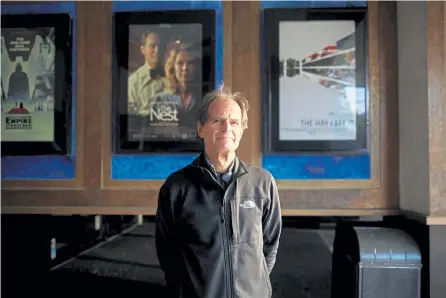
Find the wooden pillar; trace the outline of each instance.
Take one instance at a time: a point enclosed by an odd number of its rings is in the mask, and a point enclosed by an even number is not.
[[[445,73],[446,67],[444,53],[446,47],[444,35],[446,29],[445,16],[445,2],[430,2],[398,2],[397,7],[398,34],[399,94],[400,186],[400,208],[405,211],[408,216],[416,219],[429,226],[429,256],[423,260],[424,265],[429,267],[430,285],[430,297],[442,297],[446,291],[446,285],[444,281],[444,268],[446,268],[446,255],[444,249],[446,230],[446,114]]]
[[[225,65],[230,65],[228,72],[223,73],[226,75],[231,72],[229,75],[232,82],[232,87],[234,91],[241,92],[246,96],[250,104],[250,110],[248,114],[249,119],[248,128],[245,132],[240,144],[237,154],[243,160],[256,165],[260,165],[261,155],[261,99],[260,76],[260,1],[235,1],[226,3],[224,13],[229,12],[232,21],[232,25],[229,29],[232,34],[231,47],[231,60],[226,60]],[[228,25],[223,30],[228,30]]]

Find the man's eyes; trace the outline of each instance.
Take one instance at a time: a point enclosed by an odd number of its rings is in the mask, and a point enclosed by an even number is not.
[[[211,122],[213,123],[217,123],[222,124],[225,122],[225,119],[215,119]],[[231,120],[230,123],[232,125],[239,125],[240,123],[239,121],[235,120]]]

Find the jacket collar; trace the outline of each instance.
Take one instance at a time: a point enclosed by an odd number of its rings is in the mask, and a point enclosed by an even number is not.
[[[230,180],[233,180],[244,174],[248,173],[249,171],[246,166],[244,162],[242,161],[236,156],[234,160],[234,162],[232,170],[232,179]],[[192,163],[192,165],[199,168],[209,170],[207,171],[212,171],[212,169],[209,169],[209,167],[206,161],[205,153],[203,151]]]

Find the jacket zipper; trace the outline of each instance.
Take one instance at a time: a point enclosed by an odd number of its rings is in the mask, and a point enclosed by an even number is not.
[[[227,295],[227,297],[232,297],[231,280],[231,275],[232,273],[230,269],[230,256],[228,252],[228,236],[226,227],[225,212],[224,203],[225,205],[224,198],[223,201],[220,207],[221,221],[222,227],[224,231],[222,234],[223,243],[224,249],[223,248],[225,258],[225,262],[224,266],[225,270],[225,280]]]
[[[222,237],[224,249],[223,248],[225,263],[224,261],[225,279],[226,290],[227,292],[229,297],[231,298],[233,297],[232,293],[231,284],[230,282],[232,273],[230,270],[228,263],[230,264],[230,255],[228,255],[229,250],[228,248],[228,244],[229,238],[226,227],[225,212],[224,203],[225,205],[225,201],[226,189],[223,196],[223,197],[221,201],[220,210],[221,222],[224,232],[222,232]],[[211,173],[208,173],[214,181],[216,183],[221,187],[221,190],[225,189],[224,188],[219,181],[216,180]],[[210,172],[206,169],[202,169],[202,171],[206,171]]]
[[[230,240],[230,236],[228,233],[227,226],[225,218],[225,207],[227,188],[228,190],[232,183],[240,177],[244,175],[242,174],[234,177],[224,192],[220,209],[221,223],[223,227],[224,231],[222,234],[224,248],[225,262],[224,269],[225,267],[225,280],[227,292],[230,298],[234,297],[233,296],[232,281],[232,266],[230,258],[230,247],[228,243]],[[224,189],[220,182],[215,179],[211,173],[209,173],[212,179],[223,189]],[[206,169],[202,169],[202,171],[209,171]]]
[[[227,188],[223,196],[223,207],[222,205],[223,213],[223,223],[226,236],[225,251],[228,255],[228,261],[229,273],[228,277],[229,281],[228,293],[231,298],[233,297],[233,273],[231,259],[231,253],[230,246],[228,243],[231,239],[230,234],[229,236],[227,225],[225,222],[225,205],[227,200],[226,195]]]
[[[230,246],[228,243],[231,239],[230,234],[229,236],[227,225],[225,219],[225,206],[227,199],[226,195],[229,188],[234,182],[236,180],[243,175],[239,175],[234,177],[234,178],[226,188],[224,192],[223,197],[220,214],[221,212],[223,228],[225,232],[224,246],[224,253],[228,256],[227,258],[228,262],[226,262],[228,267],[228,270],[225,263],[225,270],[229,271],[228,277],[229,283],[227,287],[229,296],[231,298],[234,296],[233,293],[233,272],[232,265],[230,257],[231,252],[230,250]]]

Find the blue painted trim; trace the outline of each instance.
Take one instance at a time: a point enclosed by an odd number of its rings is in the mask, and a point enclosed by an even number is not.
[[[111,175],[111,179],[118,180],[149,180],[166,179],[172,172],[189,164],[192,160],[196,158],[197,154],[165,154],[161,155],[112,155]],[[223,81],[223,26],[222,9],[223,5],[222,1],[114,1],[113,6],[113,12],[124,11],[161,10],[181,10],[204,9],[216,9],[216,86],[220,85]]]
[[[301,155],[296,154],[284,155],[277,154],[273,155],[263,155],[262,160],[262,167],[270,171],[276,179],[293,180],[303,180],[358,179],[370,179],[371,175],[369,154],[366,153],[359,155],[337,156]],[[270,8],[300,8],[337,7],[346,7],[350,5],[357,7],[367,7],[367,1],[261,1],[261,9]],[[261,39],[263,39],[263,23],[262,26],[262,34]],[[262,105],[262,109],[266,108]]]
[[[370,157],[367,153],[363,155],[347,156],[326,156],[304,155],[264,155],[262,158],[262,167],[270,171],[276,179],[294,180],[343,179],[370,179]]]
[[[270,8],[318,8],[333,7],[331,8],[340,7],[346,7],[350,6],[357,7],[367,7],[367,1],[261,1],[261,9]]]
[[[112,8],[113,12],[124,11],[129,11],[152,10],[181,10],[204,9],[211,9],[222,10],[222,1],[197,1],[193,0],[191,1],[113,1]]]
[[[163,155],[140,156],[118,155],[113,156],[112,161],[112,179],[149,180],[153,179],[158,180],[164,180],[172,173],[177,170],[190,164],[199,154],[179,154],[177,155],[169,154]]]
[[[37,3],[17,4],[2,4],[1,7],[2,11],[1,12],[2,15],[6,15],[11,14],[11,15],[22,14],[46,14],[67,13],[75,17],[76,15],[76,1],[62,1],[60,2]]]
[[[9,156],[2,158],[2,170],[1,174],[3,180],[27,179],[36,180],[44,180],[48,179],[52,180],[67,179],[75,177],[75,157],[55,156]]]
[[[2,180],[21,179],[75,179],[75,167],[76,117],[76,60],[77,52],[76,39],[77,33],[76,18],[77,20],[76,10],[77,6],[75,1],[68,2],[25,4],[13,4],[1,5],[2,15],[29,14],[45,14],[68,13],[73,19],[72,36],[73,34],[72,81],[72,126],[71,155],[69,158],[61,156],[34,156],[30,157],[26,156],[6,157],[2,157]]]

